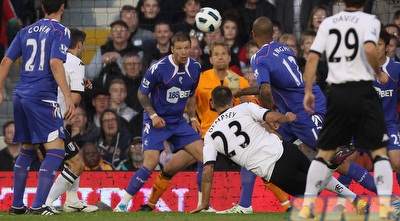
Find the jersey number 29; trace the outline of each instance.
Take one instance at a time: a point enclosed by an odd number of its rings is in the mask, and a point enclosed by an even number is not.
[[[357,32],[352,28],[350,28],[346,33],[344,37],[344,43],[347,49],[347,51],[346,52],[351,50],[353,51],[351,55],[347,56],[348,55],[345,56],[346,60],[347,61],[351,61],[357,56],[358,50],[359,45]],[[341,57],[337,56],[336,55],[340,45],[342,44],[342,36],[340,31],[336,29],[332,29],[329,31],[329,35],[336,35],[337,38],[335,46],[332,52],[329,56],[328,62],[339,62],[341,61]]]

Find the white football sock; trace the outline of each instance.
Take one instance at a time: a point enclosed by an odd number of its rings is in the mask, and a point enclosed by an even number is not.
[[[309,168],[307,176],[307,182],[305,191],[304,196],[303,206],[309,206],[310,208],[311,204],[313,204],[315,199],[318,195],[325,187],[325,185],[330,181],[328,180],[332,178],[333,170],[328,169],[327,164],[326,164],[318,160],[313,160]]]
[[[381,205],[385,205],[388,209],[390,206],[390,200],[392,192],[393,185],[393,181],[392,170],[389,160],[378,160],[378,161],[374,163],[374,178],[378,196],[379,196],[379,200]],[[386,156],[382,156],[386,158],[388,157]]]

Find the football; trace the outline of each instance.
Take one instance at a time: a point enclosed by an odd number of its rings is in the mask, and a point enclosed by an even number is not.
[[[215,9],[208,7],[204,7],[199,10],[195,17],[196,25],[200,31],[205,32],[212,32],[219,28],[221,24],[222,20],[220,13]]]

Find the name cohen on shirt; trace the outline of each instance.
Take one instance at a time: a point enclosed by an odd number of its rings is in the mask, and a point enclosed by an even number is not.
[[[34,27],[30,27],[28,30],[28,33],[39,32],[43,32],[48,33],[51,29],[47,26],[32,26]]]

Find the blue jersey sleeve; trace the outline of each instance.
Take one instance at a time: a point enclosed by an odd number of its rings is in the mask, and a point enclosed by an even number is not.
[[[254,59],[254,64],[252,66],[257,83],[258,87],[260,87],[262,83],[270,83],[270,70],[268,66],[265,61],[266,60],[257,59],[255,61]]]
[[[50,56],[50,59],[54,58],[58,58],[64,61],[65,63],[66,59],[66,56],[68,48],[70,44],[70,31],[67,27],[60,26],[60,28],[55,30],[54,33],[53,37],[53,41],[51,41],[52,44],[50,48],[52,49]]]
[[[14,61],[18,59],[22,54],[21,41],[21,33],[22,33],[21,31],[17,33],[17,35],[12,42],[9,48],[6,52],[5,56],[9,58]]]
[[[143,78],[140,86],[139,89],[142,93],[146,95],[150,94],[153,90],[157,83],[158,67],[158,63],[155,63],[148,69]]]

